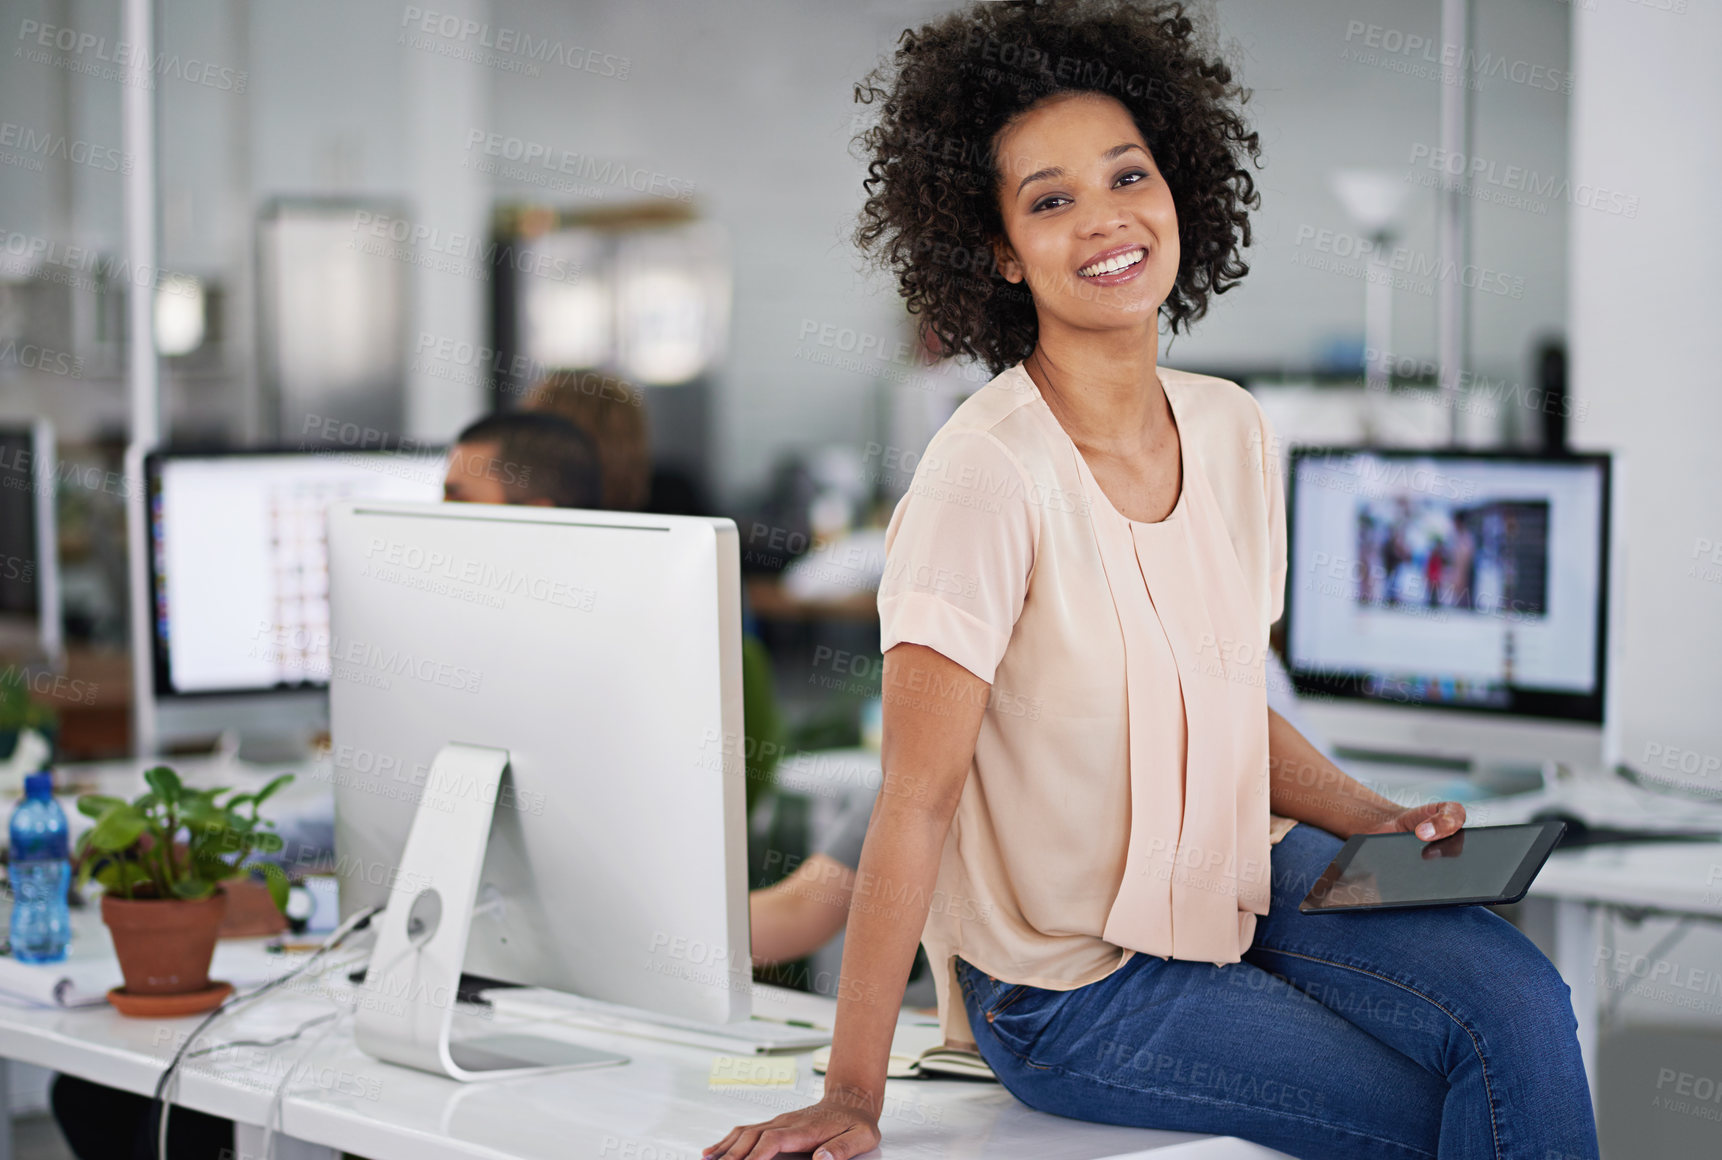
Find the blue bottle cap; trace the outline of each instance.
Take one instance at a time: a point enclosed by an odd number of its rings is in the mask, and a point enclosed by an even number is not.
[[[53,782],[52,772],[48,770],[43,770],[38,772],[27,775],[24,780],[25,792],[27,797],[36,798],[47,798],[52,796]]]

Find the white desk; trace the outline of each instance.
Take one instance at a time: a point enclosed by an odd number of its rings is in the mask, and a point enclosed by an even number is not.
[[[1601,919],[1604,911],[1613,908],[1722,919],[1722,842],[1710,843],[1627,844],[1590,847],[1553,855],[1531,888],[1530,897],[1553,905],[1554,963],[1571,990],[1587,1076],[1596,1091],[1602,1002],[1612,967],[1599,961],[1602,952]]]
[[[282,1078],[289,1077],[277,1127],[292,1139],[276,1153],[283,1160],[321,1160],[342,1149],[376,1160],[412,1160],[602,1157],[612,1160],[692,1160],[736,1124],[761,1120],[816,1100],[823,1081],[811,1071],[810,1054],[798,1057],[795,1087],[743,1088],[709,1086],[714,1051],[581,1030],[573,1037],[632,1057],[628,1066],[471,1086],[376,1061],[356,1049],[349,1016],[324,1040],[316,1027],[298,1041],[267,1049],[245,1049],[197,1062],[180,1079],[176,1104],[233,1119],[240,1156],[260,1155],[261,1133]],[[890,1080],[882,1129],[890,1155],[912,1157],[1090,1158],[1149,1155],[1206,1160],[1270,1160],[1283,1154],[1233,1138],[1119,1128],[1044,1115],[1022,1105],[997,1085],[957,1080]],[[141,1094],[151,1094],[162,1069],[195,1019],[157,1021],[125,1019],[107,1007],[70,1011],[0,1009],[0,1058],[19,1060]],[[329,997],[295,994],[268,1000],[217,1025],[199,1045],[276,1037],[337,1006]],[[169,761],[189,784],[259,785],[279,769],[207,758]],[[756,1011],[831,1025],[836,1001],[770,989],[756,1001]],[[66,767],[67,779],[125,796],[143,789],[140,762]],[[314,767],[278,799],[272,817],[301,805],[314,810],[328,783]],[[85,910],[74,917],[84,939],[104,939],[95,915]],[[865,763],[843,753],[843,781]]]
[[[809,1055],[798,1056],[794,1088],[711,1088],[714,1051],[587,1032],[580,1039],[630,1055],[628,1066],[469,1086],[369,1059],[354,1046],[349,1021],[320,1043],[315,1028],[299,1042],[219,1056],[184,1073],[178,1104],[236,1120],[240,1156],[255,1156],[277,1083],[290,1077],[279,1126],[295,1142],[278,1157],[327,1156],[320,1148],[348,1150],[373,1160],[554,1160],[591,1157],[609,1160],[692,1160],[736,1124],[761,1120],[816,1099],[822,1081],[812,1074]],[[893,1080],[888,1082],[884,1150],[893,1157],[1099,1158],[1152,1156],[1178,1160],[1271,1160],[1283,1154],[1241,1140],[1087,1124],[1031,1111],[997,1085],[958,1080]],[[195,1020],[132,1020],[104,1007],[75,1011],[0,1010],[0,1054],[138,1093],[149,1094],[178,1040]],[[328,1000],[293,994],[218,1024],[205,1042],[271,1038],[332,1007]],[[789,1017],[832,1018],[835,1001],[775,991],[759,1007]]]
[[[287,1135],[322,1147],[347,1149],[375,1160],[594,1156],[625,1160],[691,1160],[736,1123],[763,1119],[815,1099],[820,1082],[801,1056],[795,1088],[714,1089],[707,1086],[713,1051],[586,1033],[588,1040],[630,1055],[635,1062],[623,1068],[468,1086],[376,1062],[355,1049],[348,1022],[300,1061],[303,1041],[225,1062],[219,1072],[196,1068],[181,1081],[181,1103],[241,1123],[241,1155],[268,1114],[275,1084],[288,1070],[295,1074],[281,1113]],[[1600,913],[1607,907],[1722,917],[1722,843],[1603,846],[1558,854],[1549,861],[1530,893],[1554,908],[1555,963],[1573,991],[1580,1041],[1594,1090],[1599,1006],[1596,964]],[[1234,1139],[1120,1129],[1045,1116],[1025,1108],[997,1086],[947,1081],[890,1081],[890,1113],[882,1122],[889,1154],[901,1156],[1133,1156],[1265,1158],[1280,1154]],[[193,1021],[129,1021],[105,1009],[75,1012],[0,1010],[0,1054],[137,1092],[150,1093],[177,1035]],[[210,1042],[268,1037],[303,1020],[308,999],[295,997],[219,1025]],[[1466,801],[1471,824],[1518,822],[1569,790],[1547,796]],[[1376,789],[1408,804],[1452,794],[1452,778],[1412,779],[1358,770]],[[1646,811],[1678,812],[1697,825],[1716,813],[1674,801],[1646,802]],[[819,1021],[829,1021],[835,1003],[811,995],[788,998]],[[232,769],[178,762],[190,780],[231,779]],[[116,765],[103,773],[104,788],[137,776]]]

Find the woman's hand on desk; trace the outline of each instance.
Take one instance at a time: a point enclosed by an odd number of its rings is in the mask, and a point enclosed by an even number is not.
[[[734,1128],[722,1141],[701,1153],[708,1160],[765,1160],[785,1152],[814,1152],[816,1160],[846,1160],[876,1147],[881,1139],[876,1116],[862,1106],[866,1098],[844,1100],[840,1093],[828,1093],[819,1103],[783,1114],[767,1122]]]
[[[1441,843],[1424,851],[1425,856],[1447,857],[1459,854],[1463,847],[1463,835],[1461,831],[1466,819],[1466,808],[1457,801],[1445,801],[1410,807],[1388,817],[1372,829],[1362,832],[1377,833],[1410,832],[1429,843]]]

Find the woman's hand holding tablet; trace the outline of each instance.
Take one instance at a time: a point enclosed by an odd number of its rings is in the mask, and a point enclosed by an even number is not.
[[[1410,833],[1399,827],[1352,835],[1298,908],[1303,914],[1463,905],[1491,905],[1519,901],[1557,843],[1566,824],[1558,821],[1473,828],[1465,832],[1453,826],[1447,836],[1425,843],[1415,839],[1420,820],[1413,820]]]
[[[1433,842],[1458,834],[1466,820],[1466,808],[1458,801],[1444,801],[1406,808],[1376,827],[1359,833],[1382,833],[1409,832],[1426,841]]]

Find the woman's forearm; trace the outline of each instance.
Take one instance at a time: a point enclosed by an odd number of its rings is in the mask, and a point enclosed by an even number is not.
[[[825,1085],[826,1098],[851,1100],[875,1116],[880,1113],[890,1048],[914,956],[926,921],[950,819],[911,803],[897,803],[883,790],[878,800],[857,871],[846,930],[833,1050]]]
[[[1341,837],[1374,830],[1404,810],[1402,806],[1362,785],[1338,768],[1303,737],[1288,721],[1269,709],[1269,737],[1270,812],[1305,822]]]
[[[840,980],[839,1004],[824,1098],[862,1109],[876,1119],[881,1109],[890,1047],[915,951],[923,932],[947,836],[969,772],[990,686],[933,649],[905,643],[886,651],[883,680],[883,780],[864,841],[851,898]]]

